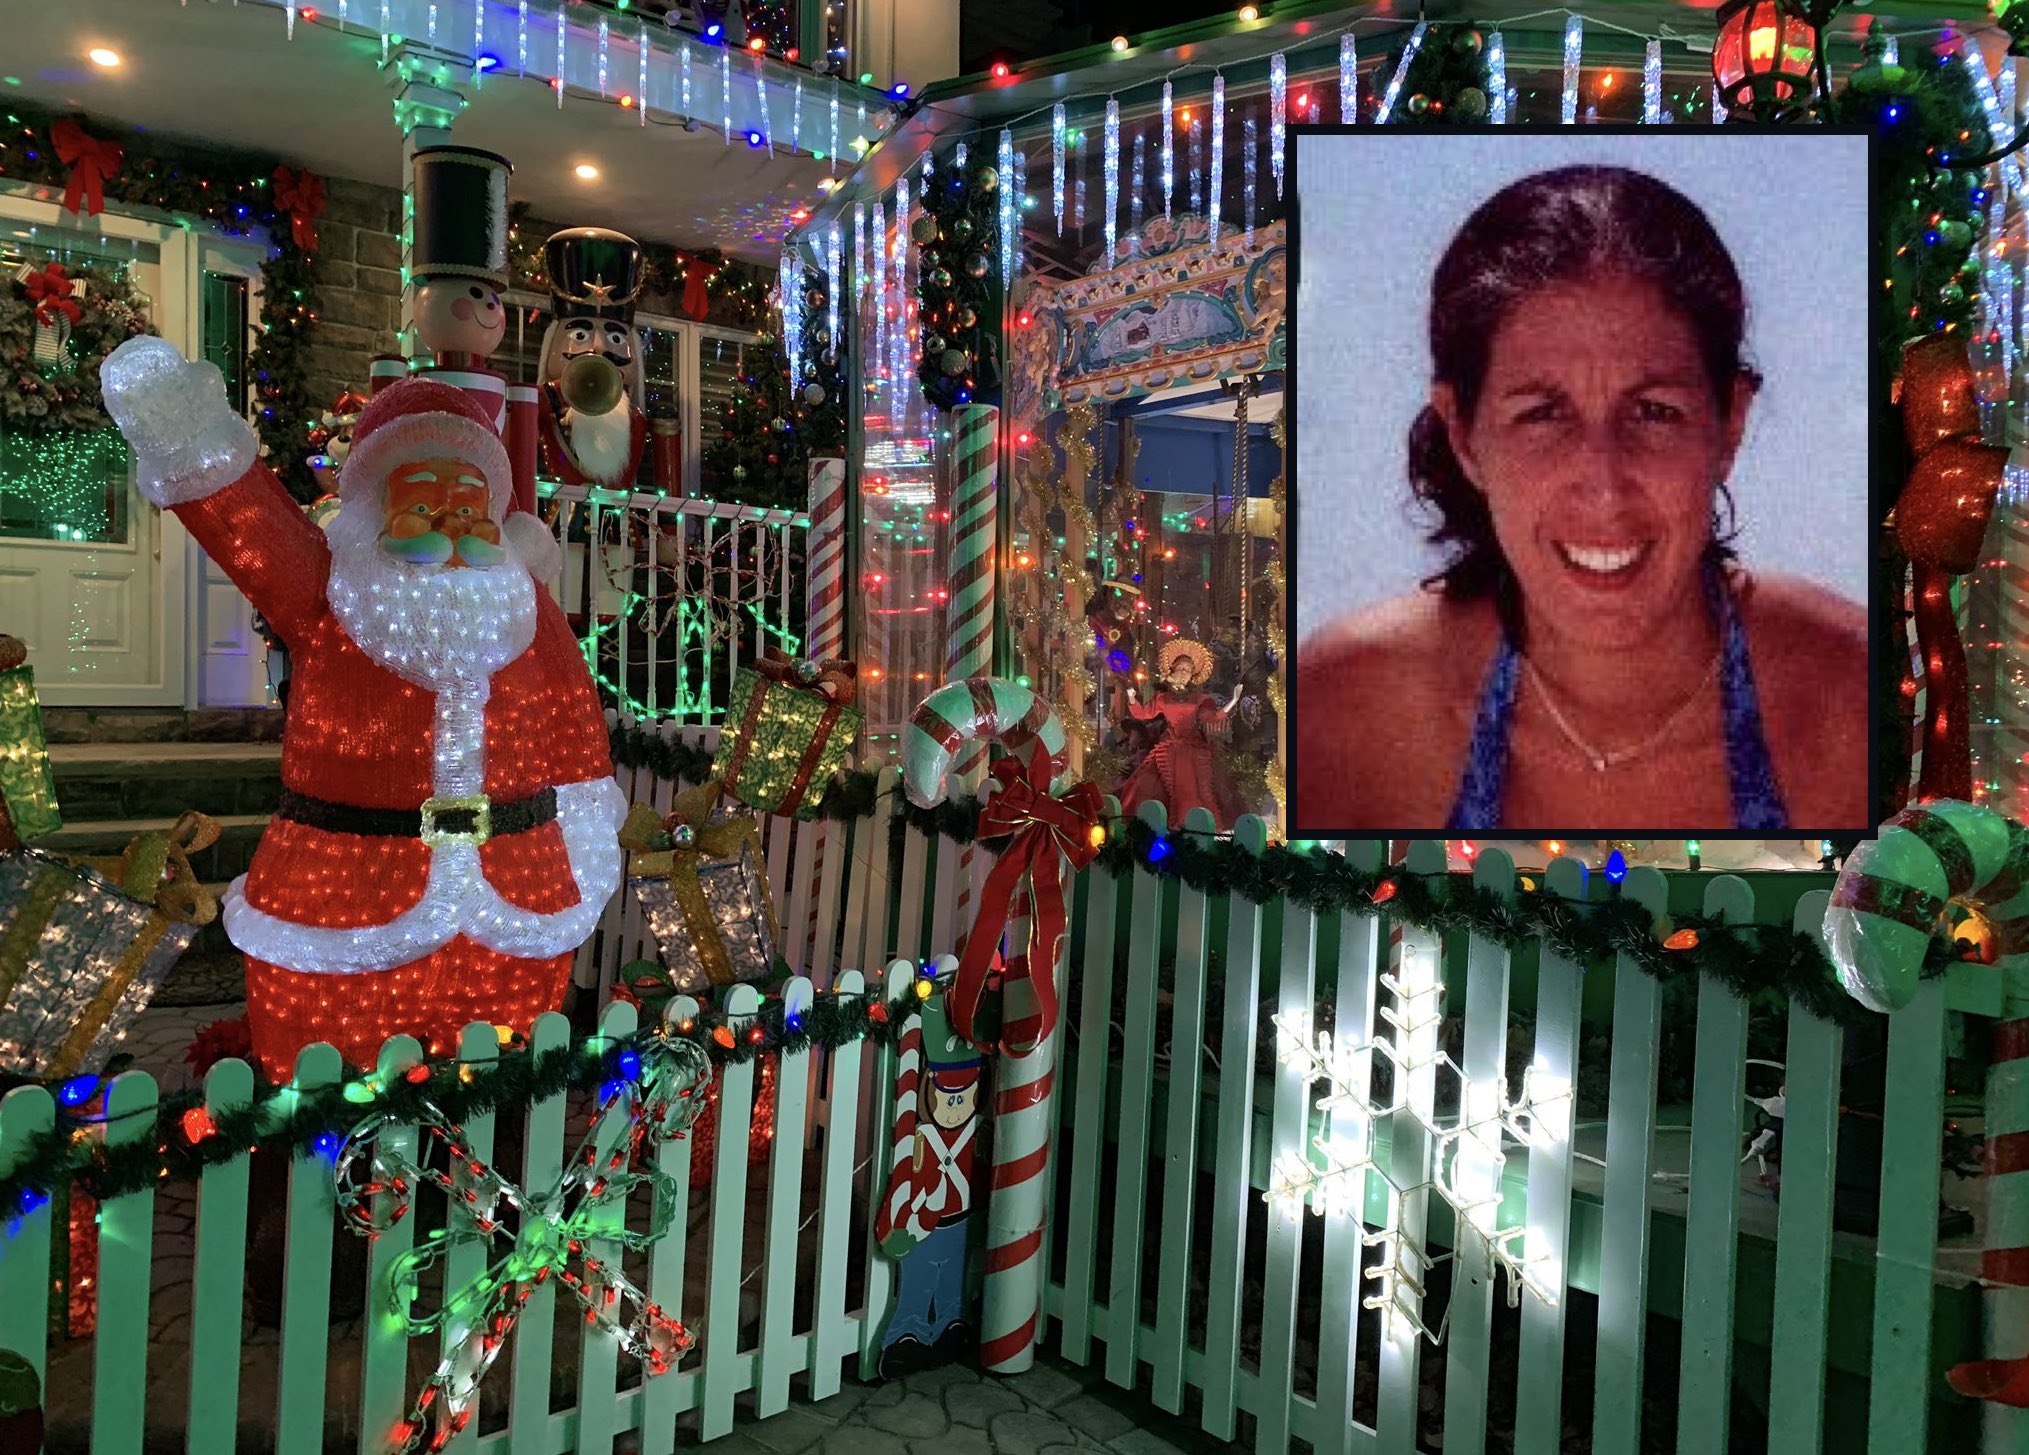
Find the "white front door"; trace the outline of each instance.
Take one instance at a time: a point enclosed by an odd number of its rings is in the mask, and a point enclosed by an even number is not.
[[[177,521],[151,507],[134,488],[131,458],[115,431],[30,433],[0,422],[0,629],[27,642],[41,700],[52,705],[171,705],[185,700],[185,533]],[[0,264],[8,284],[23,262],[38,268],[52,261],[124,274],[147,298],[150,321],[159,334],[191,353],[196,339],[195,238],[181,229],[112,215],[82,220],[61,212],[54,203],[0,195]]]

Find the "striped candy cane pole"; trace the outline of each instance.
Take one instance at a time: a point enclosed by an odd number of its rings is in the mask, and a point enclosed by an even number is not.
[[[985,677],[991,671],[997,556],[997,512],[998,408],[974,405],[955,410],[954,488],[951,496],[950,575],[947,681]],[[972,925],[972,907],[986,859],[967,843],[959,854],[956,924]],[[986,765],[987,744],[977,740],[959,751],[952,770],[960,774],[976,774]]]
[[[1046,1216],[1045,1183],[1053,1110],[1055,1037],[1046,1035],[1033,1053],[1020,1057],[1000,1056],[996,1062],[994,1144],[980,1359],[984,1370],[1011,1375],[1029,1369],[1042,1328],[1043,1273],[1041,1251]],[[1023,962],[1031,950],[1031,906],[1026,882],[1015,896],[1006,942]],[[1010,1021],[1035,1017],[1036,1007],[1027,976],[1011,976],[1004,1010]]]
[[[818,458],[810,461],[808,502],[810,517],[807,577],[807,656],[816,660],[842,659],[846,654],[843,577],[846,542],[846,489],[844,460],[835,458]],[[814,963],[829,819],[820,819],[817,825],[813,875],[809,895],[809,919],[803,958],[806,970]]]

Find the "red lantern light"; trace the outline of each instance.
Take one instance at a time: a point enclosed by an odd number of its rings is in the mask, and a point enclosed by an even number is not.
[[[1728,109],[1749,111],[1760,120],[1775,120],[1809,103],[1814,93],[1813,69],[1817,32],[1807,19],[1774,0],[1728,0],[1718,8],[1712,74]]]

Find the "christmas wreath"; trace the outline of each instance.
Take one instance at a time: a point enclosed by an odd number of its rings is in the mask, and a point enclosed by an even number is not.
[[[112,428],[100,393],[99,366],[108,353],[130,337],[153,332],[147,318],[148,299],[119,272],[91,264],[74,268],[55,262],[23,265],[0,287],[0,430],[29,434],[92,434]]]

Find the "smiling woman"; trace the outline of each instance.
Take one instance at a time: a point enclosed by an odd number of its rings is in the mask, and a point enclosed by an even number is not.
[[[1313,634],[1298,654],[1294,831],[1596,832],[1833,829],[1864,825],[1867,811],[1867,647],[1863,609],[1804,579],[1749,570],[1736,555],[1730,475],[1764,381],[1745,356],[1747,296],[1733,258],[1701,208],[1653,175],[1623,167],[1583,164],[1538,172],[1506,186],[1476,209],[1445,248],[1430,289],[1430,395],[1408,433],[1408,476],[1446,561],[1416,594],[1361,609]]]

